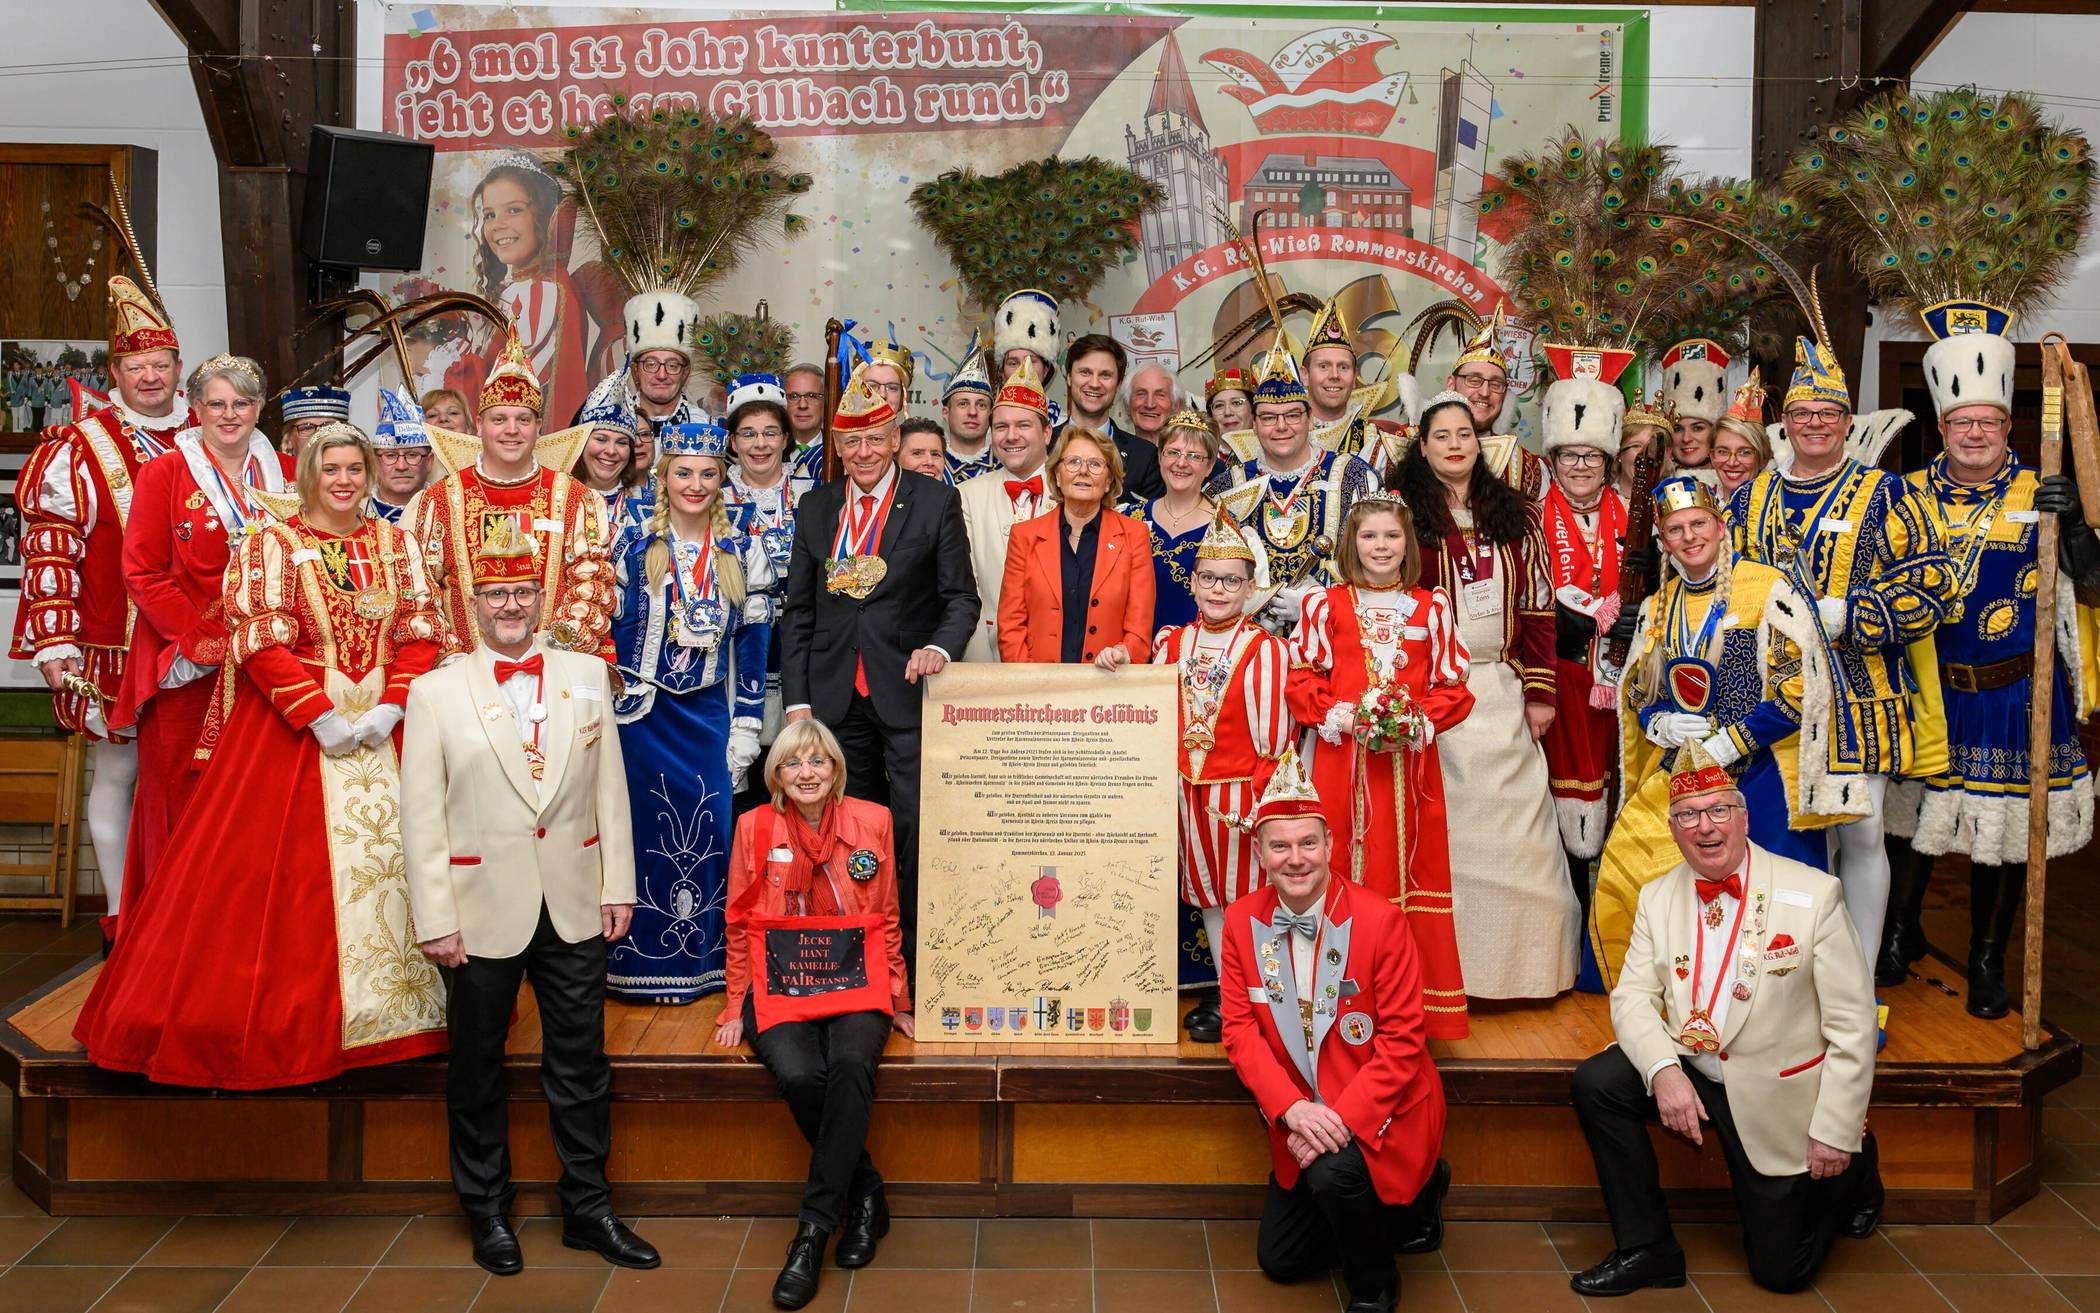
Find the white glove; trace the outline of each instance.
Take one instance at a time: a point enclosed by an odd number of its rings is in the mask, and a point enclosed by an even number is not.
[[[375,747],[389,739],[404,717],[403,707],[392,704],[382,704],[359,718],[354,727],[356,741],[360,746]]]
[[[1818,617],[1827,638],[1835,640],[1841,637],[1844,631],[1847,617],[1847,604],[1844,598],[1817,598],[1816,605]]]
[[[356,729],[345,717],[331,710],[313,722],[309,727],[325,755],[332,756],[342,756],[356,750],[359,745]]]
[[[1725,768],[1734,764],[1742,755],[1732,735],[1726,732],[1721,732],[1713,735],[1703,741],[1701,745],[1706,754],[1712,758],[1716,764]]]
[[[1296,625],[1302,617],[1304,599],[1314,588],[1312,584],[1286,585],[1278,589],[1265,609],[1265,614],[1274,626],[1286,630]]]
[[[740,717],[732,726],[727,745],[727,762],[732,778],[732,792],[742,791],[748,770],[761,754],[760,721]]]
[[[1424,750],[1433,744],[1436,734],[1435,726],[1425,713],[1417,717],[1414,747],[1418,751]]]
[[[1317,729],[1320,738],[1331,745],[1340,745],[1343,741],[1345,731],[1343,727],[1353,716],[1354,708],[1349,702],[1338,702],[1331,708]]]
[[[1679,747],[1694,738],[1704,738],[1712,733],[1712,726],[1706,717],[1680,712],[1661,712],[1650,719],[1646,729],[1647,738],[1655,746],[1666,749]]]

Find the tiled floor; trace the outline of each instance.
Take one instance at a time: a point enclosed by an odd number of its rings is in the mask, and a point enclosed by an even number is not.
[[[703,1313],[770,1309],[769,1291],[792,1226],[782,1219],[643,1219],[635,1225],[664,1251],[665,1268],[644,1274],[611,1270],[594,1257],[561,1248],[553,1221],[524,1223],[525,1274],[498,1280],[471,1266],[464,1227],[456,1218],[49,1218],[0,1179],[0,1313],[592,1313]],[[1089,1221],[899,1219],[871,1269],[829,1272],[812,1310],[828,1313],[1337,1313],[1343,1299],[1329,1282],[1278,1288],[1255,1270],[1252,1221]],[[1730,1226],[1681,1226],[1692,1283],[1602,1305],[1620,1313],[1794,1309],[1860,1313],[2100,1313],[2100,1074],[2052,1094],[2045,1118],[2044,1191],[1993,1227],[1887,1227],[1868,1242],[1841,1240],[1812,1292],[1784,1298],[1759,1290],[1745,1277],[1741,1246]],[[1405,1261],[1402,1308],[1413,1313],[1545,1313],[1582,1308],[1566,1277],[1610,1248],[1602,1225],[1451,1223],[1442,1253]],[[2100,1034],[2100,878],[2084,863],[2050,873],[2049,1017],[2085,1038]],[[0,1002],[28,991],[96,946],[91,923],[62,935],[51,922],[0,918]],[[1939,945],[1960,945],[1967,928],[1958,880],[1937,880],[1927,924]],[[0,1143],[7,1142],[11,1107],[0,1101]]]

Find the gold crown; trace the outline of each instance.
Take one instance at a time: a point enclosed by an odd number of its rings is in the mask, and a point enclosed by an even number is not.
[[[912,384],[915,374],[914,358],[910,351],[893,343],[869,346],[866,363],[891,366],[898,369],[903,386],[908,390]]]
[[[1192,408],[1185,408],[1169,416],[1162,431],[1163,434],[1178,428],[1198,429],[1215,434],[1216,430],[1208,416]]]
[[[1630,430],[1638,426],[1652,426],[1668,431],[1674,428],[1675,416],[1667,402],[1667,389],[1657,387],[1651,402],[1643,406],[1638,401],[1627,409],[1622,424],[1622,430]]]

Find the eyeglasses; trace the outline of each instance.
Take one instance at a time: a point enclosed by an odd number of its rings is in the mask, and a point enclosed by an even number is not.
[[[1696,828],[1702,818],[1712,821],[1715,825],[1725,825],[1733,819],[1738,810],[1742,810],[1741,804],[1732,803],[1717,803],[1704,808],[1689,808],[1672,811],[1670,817],[1672,824],[1681,829]]]
[[[1108,468],[1106,461],[1100,458],[1069,457],[1060,463],[1060,468],[1073,473],[1096,473],[1104,471]]]
[[[769,439],[779,440],[784,436],[783,430],[777,426],[770,426],[765,428],[757,428],[745,427],[737,429],[734,435],[738,440]]]
[[[1510,385],[1506,378],[1485,375],[1460,373],[1453,376],[1453,380],[1463,389],[1472,390],[1482,390],[1493,393],[1506,393]]]
[[[783,772],[808,768],[829,767],[833,765],[831,757],[820,754],[807,757],[797,756],[786,759],[778,763],[777,770]]]
[[[1160,460],[1163,465],[1201,465],[1210,462],[1212,458],[1202,451],[1193,451],[1177,448],[1171,448],[1161,453]]]
[[[667,376],[678,373],[689,367],[682,361],[638,361],[635,366],[642,372],[657,376]]]
[[[210,401],[203,403],[201,409],[210,415],[226,415],[242,413],[258,410],[261,405],[260,399],[238,398],[230,401]]]
[[[885,429],[872,432],[842,435],[837,438],[838,446],[842,451],[873,450],[895,441],[896,436],[893,431]]]
[[[790,402],[821,402],[823,398],[823,393],[816,391],[793,391],[785,393],[786,399]]]
[[[2009,418],[2002,416],[1985,416],[1981,417],[1965,417],[1942,421],[1950,434],[1963,434],[1974,432],[1993,434],[2009,428]]]
[[[1243,575],[1223,575],[1206,571],[1201,571],[1194,574],[1194,582],[1198,587],[1223,589],[1236,592],[1250,581]]]
[[[1785,418],[1797,424],[1831,425],[1847,422],[1848,412],[1835,408],[1795,408],[1785,411]]]
[[[1602,467],[1607,459],[1603,453],[1593,449],[1580,448],[1576,449],[1565,449],[1555,454],[1555,462],[1575,468],[1589,468]]]
[[[486,588],[477,590],[475,595],[492,608],[501,609],[509,607],[530,607],[538,598],[543,590],[537,585],[521,585],[509,588]]]
[[[384,464],[395,465],[403,465],[419,463],[432,455],[428,449],[416,448],[403,450],[383,450],[377,453],[379,461]]]

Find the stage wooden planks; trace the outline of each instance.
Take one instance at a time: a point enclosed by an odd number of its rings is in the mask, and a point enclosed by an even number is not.
[[[1226,1216],[1256,1213],[1269,1164],[1262,1125],[1216,1045],[1031,1045],[982,1041],[920,1046],[894,1035],[881,1073],[871,1147],[899,1212],[927,1214]],[[25,1001],[0,1026],[0,1077],[20,1095],[13,1148],[16,1181],[52,1213],[218,1212],[361,1213],[449,1209],[441,1060],[359,1071],[327,1085],[253,1096],[163,1088],[89,1066],[70,1031],[97,969],[92,964]],[[2078,1074],[2078,1041],[2050,1029],[2039,1052],[2022,1052],[2019,1016],[1983,1023],[1963,1011],[1958,970],[1930,958],[1921,977],[1882,995],[1892,1007],[1891,1034],[1879,1061],[1871,1122],[1881,1143],[1891,1221],[1989,1221],[2035,1194],[2042,1095]],[[607,1046],[614,1058],[615,1160],[621,1207],[633,1215],[793,1212],[808,1154],[763,1068],[747,1052],[713,1044],[716,1001],[680,1008],[608,1005]],[[1600,1219],[1591,1164],[1566,1100],[1572,1066],[1611,1041],[1607,1000],[1577,993],[1543,1004],[1477,1004],[1467,1040],[1433,1045],[1451,1107],[1446,1149],[1457,1180],[1448,1213],[1465,1219]],[[514,1154],[524,1211],[552,1211],[556,1165],[538,1100],[538,1014],[527,991],[510,1038]],[[1715,1151],[1701,1154],[1657,1129],[1665,1177],[1685,1217],[1726,1215],[1725,1171]]]

